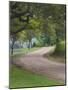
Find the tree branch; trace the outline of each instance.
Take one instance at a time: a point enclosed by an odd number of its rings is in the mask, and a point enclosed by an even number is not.
[[[26,29],[26,26],[24,26],[14,32],[11,32],[11,35],[14,35]]]
[[[14,19],[25,15],[27,13],[25,12],[20,13],[18,12],[14,12],[13,10],[14,14],[9,17],[12,19]]]
[[[18,18],[22,16],[26,16],[33,17],[33,14],[29,12],[25,11],[26,12],[21,12],[13,10],[11,10],[11,12],[10,16],[11,14],[10,18],[13,19]]]

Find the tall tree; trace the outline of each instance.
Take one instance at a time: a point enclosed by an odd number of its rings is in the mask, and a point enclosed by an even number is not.
[[[39,37],[44,34],[44,38],[47,38],[47,41],[50,41],[47,43],[51,43],[53,39],[54,43],[56,40],[56,43],[58,43],[60,39],[64,39],[65,29],[65,11],[66,7],[65,5],[49,4],[32,3],[19,2],[15,2],[11,1],[10,4],[10,35],[12,38],[13,45],[11,46],[13,46],[16,39],[14,38],[16,37],[20,38],[22,36],[17,34],[24,34],[19,32],[21,32],[24,31],[28,33],[28,37],[26,35],[27,39],[29,37],[29,41],[30,43],[33,36],[34,36],[38,38]],[[46,42],[46,39],[44,39],[44,42]],[[54,39],[55,38],[57,39]]]

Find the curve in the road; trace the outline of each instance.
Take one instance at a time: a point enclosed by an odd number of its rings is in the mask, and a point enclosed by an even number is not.
[[[61,63],[54,62],[49,60],[48,59],[43,57],[43,54],[48,54],[52,49],[53,51],[54,47],[44,47],[36,51],[32,52],[21,58],[17,60],[14,60],[14,63],[19,66],[26,69],[38,74],[45,75],[49,78],[52,79],[65,83],[65,64]]]

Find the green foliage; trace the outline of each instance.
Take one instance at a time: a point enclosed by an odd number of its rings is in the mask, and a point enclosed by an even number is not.
[[[66,49],[65,45],[65,41],[63,41],[59,43],[58,44],[56,47],[55,54],[63,56],[65,56],[65,52],[66,54],[65,49],[66,51],[65,47]]]
[[[14,40],[14,36],[16,39],[17,40],[25,42],[28,41],[30,42],[29,45],[31,42],[31,39],[34,37],[38,39],[38,43],[37,41],[36,46],[41,46],[52,45],[56,44],[61,41],[64,40],[65,40],[65,21],[66,23],[65,19],[66,11],[65,13],[66,7],[65,5],[53,4],[47,4],[33,3],[17,2],[10,2],[10,34]],[[14,33],[15,32],[18,31],[20,31],[16,33],[17,34],[12,35],[11,31],[12,32]],[[23,26],[26,28],[22,28],[21,31],[18,30]],[[31,46],[30,44],[29,47]]]
[[[35,46],[38,47],[42,47],[43,46],[43,42],[41,41],[37,41]]]
[[[62,84],[56,81],[52,80],[50,80],[45,76],[38,75],[26,70],[22,69],[19,68],[14,65],[12,65],[10,69],[10,79],[11,77],[10,82],[10,88],[14,88],[25,87],[31,87],[44,86],[51,86],[54,85],[52,86],[57,85],[62,85]]]
[[[19,3],[21,2],[10,2],[10,11],[11,24],[11,28],[15,28],[10,30],[11,32],[11,30],[14,31],[23,25],[23,26],[28,22],[20,21],[20,17],[25,20],[27,17],[28,12],[34,16],[33,18],[30,17],[29,21],[29,25],[26,25],[27,29],[34,29],[34,30],[38,28],[38,27],[42,28],[39,26],[43,26],[41,27],[45,26],[45,29],[43,30],[46,30],[46,26],[49,24],[55,24],[59,25],[57,27],[55,26],[56,29],[58,27],[57,31],[58,29],[59,31],[60,26],[61,28],[64,27],[65,22],[64,24],[65,18],[65,5],[60,5],[46,4],[47,5],[43,4],[35,3],[36,4],[32,3],[25,3],[23,2]],[[18,17],[15,16],[18,14],[21,13],[22,15]],[[16,5],[16,8],[12,8],[15,4],[16,3],[17,7]],[[17,17],[13,19],[11,17],[13,16]]]

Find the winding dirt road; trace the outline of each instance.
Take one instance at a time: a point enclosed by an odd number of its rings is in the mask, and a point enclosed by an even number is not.
[[[57,81],[65,83],[65,64],[56,62],[49,60],[48,59],[43,57],[44,54],[48,54],[50,51],[54,49],[54,47],[44,47],[36,51],[29,53],[25,56],[17,60],[14,60],[14,63],[19,66],[23,68],[31,71],[38,74],[44,75],[51,79],[57,80]]]

